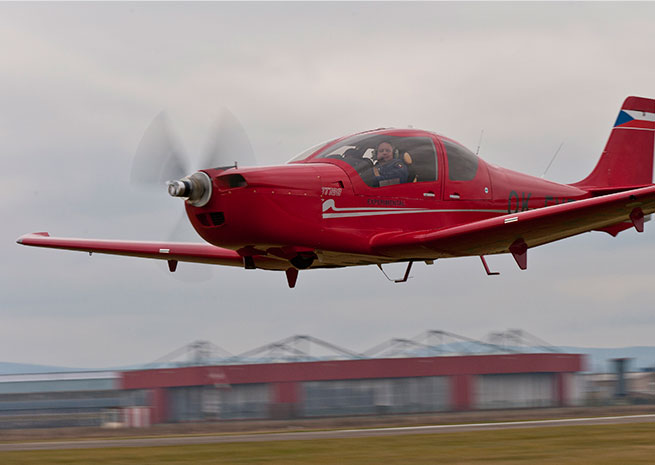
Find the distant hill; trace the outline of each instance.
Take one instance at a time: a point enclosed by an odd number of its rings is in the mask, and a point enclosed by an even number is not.
[[[63,372],[86,371],[81,369],[43,365],[14,363],[8,362],[0,362],[0,375],[23,374],[54,373],[52,372]]]

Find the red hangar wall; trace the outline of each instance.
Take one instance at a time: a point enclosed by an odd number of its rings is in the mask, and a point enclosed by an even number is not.
[[[583,370],[584,356],[579,354],[545,353],[344,360],[185,367],[128,371],[121,373],[120,384],[130,405],[151,407],[151,423],[214,420],[307,418],[332,416],[405,413],[562,406],[576,405],[581,402],[582,394],[579,372]]]

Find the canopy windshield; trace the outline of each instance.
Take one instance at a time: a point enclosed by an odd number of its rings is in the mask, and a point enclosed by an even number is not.
[[[379,187],[387,185],[408,182],[417,182],[434,181],[438,178],[435,147],[432,138],[427,136],[415,137],[406,137],[392,136],[385,134],[360,134],[345,139],[324,149],[310,158],[314,160],[324,158],[341,160],[353,167],[362,178],[367,185],[374,187]],[[377,156],[377,149],[383,142],[392,146],[393,158],[396,165],[402,164],[407,174],[402,176],[398,181],[388,180],[390,182],[380,181],[379,171],[382,167],[382,163]]]

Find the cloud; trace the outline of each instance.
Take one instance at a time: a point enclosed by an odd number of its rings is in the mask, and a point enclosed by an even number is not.
[[[81,366],[108,366],[150,361],[192,340],[207,339],[236,353],[297,333],[310,334],[359,351],[392,337],[411,337],[427,329],[441,329],[480,339],[489,332],[520,327],[552,343],[587,345],[649,344],[653,323],[647,284],[652,273],[651,224],[641,236],[629,231],[614,239],[595,233],[531,250],[528,271],[520,272],[509,255],[487,258],[502,276],[487,278],[477,258],[438,261],[433,267],[414,266],[414,278],[404,285],[389,284],[375,267],[301,272],[297,289],[290,291],[281,273],[216,268],[210,281],[185,283],[166,276],[164,263],[18,247],[13,241],[23,233],[40,230],[68,236],[164,240],[181,216],[182,205],[162,192],[142,192],[127,184],[132,156],[150,119],[167,108],[192,162],[201,154],[220,106],[228,106],[242,122],[262,163],[279,163],[319,141],[374,127],[411,125],[444,133],[474,149],[484,128],[481,155],[490,162],[540,176],[562,140],[564,145],[547,178],[570,182],[585,177],[598,159],[623,97],[631,94],[652,95],[653,72],[650,60],[655,8],[652,4],[308,3],[200,3],[188,4],[0,4],[0,42],[11,45],[0,50],[0,152],[5,176],[0,184],[1,248],[5,265],[0,270],[0,350],[14,361]]]

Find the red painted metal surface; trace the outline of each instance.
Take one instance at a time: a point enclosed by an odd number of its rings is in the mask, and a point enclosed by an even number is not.
[[[451,405],[453,410],[460,411],[470,410],[472,406],[474,376],[469,374],[461,374],[451,377]]]
[[[298,382],[282,382],[280,383],[275,383],[272,385],[273,393],[273,403],[289,403],[293,404],[301,401],[301,388]]]
[[[465,149],[446,137],[431,132],[412,129],[382,129],[345,137],[326,145],[304,159],[280,166],[202,170],[210,179],[211,194],[204,206],[185,205],[190,222],[207,244],[187,244],[94,240],[50,237],[45,233],[25,235],[17,242],[27,245],[152,258],[174,261],[190,261],[242,267],[280,270],[375,264],[393,261],[426,260],[447,257],[509,253],[513,244],[524,244],[520,252],[512,251],[523,269],[527,263],[524,250],[592,230],[601,230],[616,234],[631,220],[639,230],[641,217],[655,212],[655,187],[652,183],[655,124],[655,100],[629,96],[623,104],[602,156],[591,174],[582,181],[570,185],[560,184],[492,165],[470,154],[476,169],[469,178],[453,176],[457,167],[452,148]],[[407,138],[430,146],[428,160],[437,173],[420,180],[376,187],[363,178],[365,170],[356,171],[354,162],[343,154],[326,154],[324,150],[360,140],[363,145],[353,150],[373,150],[364,140],[379,141],[387,138]],[[360,152],[357,161],[372,161]]]
[[[552,206],[547,209],[532,210],[452,227],[444,230],[432,231],[428,230],[394,234],[381,234],[372,238],[371,242],[373,249],[385,254],[404,253],[410,256],[424,256],[432,249],[441,250],[449,256],[480,255],[510,251],[513,244],[520,240],[532,247],[582,233],[591,229],[599,229],[616,222],[616,218],[622,217],[629,218],[634,203],[647,206],[643,211],[655,209],[655,185],[625,192]],[[512,242],[507,242],[508,237],[517,238]]]
[[[152,423],[160,423],[168,421],[168,395],[165,388],[159,387],[154,387],[150,392],[151,397],[150,404],[152,408],[151,413],[151,419]]]
[[[587,190],[593,190],[607,186],[636,185],[644,185],[652,183],[653,165],[653,157],[634,156],[630,158],[628,163],[620,163],[621,160],[626,161],[626,153],[640,154],[645,153],[653,153],[654,145],[653,130],[655,130],[655,120],[651,118],[640,119],[638,113],[635,119],[624,117],[630,112],[639,112],[644,116],[655,113],[655,100],[636,97],[628,97],[623,103],[619,117],[611,133],[600,160],[590,175],[575,185]]]
[[[355,360],[264,364],[228,365],[220,367],[225,376],[225,383],[230,384],[271,383],[290,383],[310,381],[436,376],[457,376],[510,373],[555,373],[564,372],[571,373],[581,371],[583,366],[583,354],[512,354],[510,355],[480,355],[449,357],[439,357]],[[145,389],[186,386],[210,385],[215,383],[215,378],[212,374],[217,367],[185,367],[179,368],[127,371],[121,374],[121,389]]]
[[[567,378],[565,373],[560,372],[555,374],[554,385],[554,398],[556,401],[558,406],[562,407],[567,406],[568,399],[567,398]]]

